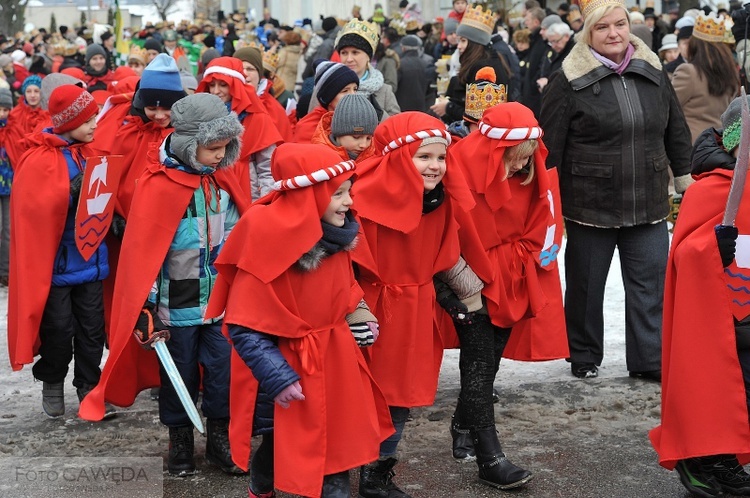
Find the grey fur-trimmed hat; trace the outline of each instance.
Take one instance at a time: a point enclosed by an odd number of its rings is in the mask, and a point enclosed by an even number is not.
[[[204,170],[205,166],[197,162],[196,155],[198,146],[206,146],[214,142],[225,140],[229,140],[224,157],[216,169],[231,166],[239,157],[241,146],[240,135],[244,132],[244,128],[238,119],[236,113],[228,111],[226,106],[219,96],[206,93],[197,93],[178,100],[171,108],[171,121],[174,131],[170,136],[170,152],[187,165],[198,171]]]

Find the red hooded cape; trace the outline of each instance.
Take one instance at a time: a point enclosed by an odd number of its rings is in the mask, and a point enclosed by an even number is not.
[[[165,167],[159,163],[157,156],[158,151],[155,146],[150,152],[149,163],[144,174],[138,181],[121,248],[111,316],[111,326],[109,339],[110,353],[103,370],[100,383],[85,397],[78,414],[83,419],[97,421],[104,416],[104,401],[123,407],[132,405],[138,393],[143,389],[159,385],[158,361],[154,352],[143,349],[132,336],[134,326],[163,263],[179,223],[196,189],[200,186],[201,176]],[[220,187],[229,193],[241,214],[248,205],[233,172],[229,168],[217,170],[213,175]]]
[[[382,150],[394,140],[403,139],[399,147],[391,148],[383,155],[373,157],[362,164],[354,191],[366,243],[360,242],[355,250],[354,258],[360,265],[360,282],[365,293],[365,299],[380,323],[380,337],[365,354],[374,377],[383,391],[390,406],[414,407],[431,405],[434,401],[443,350],[443,345],[435,320],[435,294],[432,278],[435,273],[449,269],[457,262],[460,253],[458,232],[459,226],[454,216],[462,201],[472,202],[468,190],[459,182],[449,164],[443,182],[446,191],[443,203],[436,210],[422,215],[424,185],[422,177],[413,165],[412,157],[423,140],[414,138],[418,132],[429,130],[433,136],[445,134],[445,126],[438,120],[420,112],[406,112],[391,117],[379,125],[374,136],[377,150]],[[375,269],[371,268],[365,261],[374,262]]]
[[[38,133],[28,137],[32,148],[22,157],[23,168],[18,168],[13,181],[13,194],[11,198],[11,232],[8,305],[8,342],[10,362],[13,370],[20,370],[24,364],[33,363],[39,344],[39,327],[51,284],[55,256],[62,237],[70,201],[70,184],[67,163],[60,150],[67,142],[52,134]],[[90,155],[85,143],[70,147],[80,149],[84,155]]]
[[[253,87],[245,84],[242,62],[238,59],[230,57],[219,57],[209,63],[203,77],[195,92],[209,92],[210,84],[214,81],[220,81],[229,85],[229,90],[231,97],[231,109],[240,117],[245,130],[241,138],[242,146],[240,157],[233,167],[241,181],[241,185],[246,193],[252,192],[250,181],[250,163],[252,154],[283,142],[282,137],[260,99],[255,93]],[[243,111],[247,115],[242,118]]]
[[[667,267],[663,313],[662,392],[661,424],[650,432],[650,439],[659,457],[659,464],[672,470],[679,459],[721,454],[737,455],[741,463],[750,462],[750,430],[743,377],[737,354],[732,307],[732,294],[728,289],[714,232],[714,226],[721,223],[732,175],[731,171],[715,170],[700,176],[684,195],[674,233]],[[740,235],[750,234],[750,184],[746,183],[736,222]],[[726,271],[736,270],[736,263],[732,263]]]
[[[284,142],[288,142],[292,141],[294,133],[289,119],[284,108],[275,97],[267,91],[260,95],[259,97],[265,109],[271,118]],[[255,89],[251,87],[251,91],[255,91]]]
[[[341,146],[333,144],[330,139],[331,131],[331,126],[333,115],[333,111],[326,113],[320,120],[312,138],[310,143],[324,145],[335,151],[339,155],[342,160],[349,160],[349,155],[345,148]],[[369,147],[359,154],[355,160],[356,163],[360,163],[376,154],[374,141]]]
[[[363,294],[355,280],[348,250],[326,257],[313,271],[301,271],[294,263],[322,237],[320,218],[338,186],[353,175],[347,172],[309,187],[273,193],[255,203],[235,227],[215,264],[219,273],[206,316],[219,316],[223,311],[225,324],[236,324],[279,337],[278,347],[292,368],[298,373],[306,400],[292,403],[288,409],[275,408],[274,420],[275,448],[275,488],[286,492],[313,497],[320,496],[324,475],[340,472],[377,460],[380,442],[393,433],[386,401],[374,383],[361,353],[345,320],[345,315],[355,308]],[[254,410],[258,384],[240,356],[233,349],[230,394],[230,439],[233,459],[243,470],[248,467]],[[278,147],[273,156],[273,176],[285,179],[339,163],[338,155],[322,146],[289,144]]]

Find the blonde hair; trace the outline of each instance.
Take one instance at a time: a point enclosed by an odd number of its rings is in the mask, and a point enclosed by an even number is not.
[[[534,153],[538,147],[538,141],[535,139],[530,139],[505,149],[503,156],[503,160],[505,164],[506,178],[508,174],[508,169],[507,165],[510,160],[514,160],[520,157],[529,157],[529,161],[527,165],[529,171],[527,177],[521,184],[525,186],[531,183],[534,177],[535,168]]]
[[[604,17],[612,12],[616,9],[621,9],[625,12],[629,27],[630,29],[630,17],[628,12],[624,6],[617,4],[610,4],[594,9],[584,20],[584,24],[580,34],[580,41],[590,46],[591,46],[591,33],[593,26],[597,23]]]

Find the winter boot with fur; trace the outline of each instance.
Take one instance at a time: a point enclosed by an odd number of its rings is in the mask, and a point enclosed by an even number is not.
[[[228,431],[229,429],[229,418],[221,419],[207,419],[207,438],[205,458],[210,463],[218,467],[224,472],[230,474],[244,474],[244,471],[234,464],[231,455]]]
[[[360,473],[359,494],[359,498],[412,498],[395,485],[392,480],[395,475],[393,469],[397,462],[396,458],[391,457],[377,461],[371,464],[361,467]]]
[[[102,420],[105,420],[113,418],[117,416],[117,411],[115,407],[108,403],[104,403],[104,415]],[[83,401],[84,398],[95,386],[85,384],[81,387],[77,388],[77,394],[79,401],[79,403]]]
[[[350,498],[350,485],[349,472],[345,471],[335,474],[325,475],[324,477],[321,498]]]
[[[452,454],[454,459],[461,463],[472,462],[476,460],[476,456],[470,430],[461,427],[458,422],[454,413],[451,420],[450,432],[452,437]]]
[[[180,427],[170,427],[169,432],[170,442],[168,458],[168,473],[174,476],[182,477],[194,474],[196,469],[193,456],[194,450],[194,435],[192,426],[184,426]]]
[[[528,483],[533,477],[530,472],[515,465],[508,460],[502,450],[495,426],[474,430],[472,433],[479,471],[479,482],[503,490],[521,487]]]
[[[43,382],[43,388],[42,393],[43,397],[42,402],[43,409],[47,416],[51,418],[58,418],[64,415],[65,411],[64,394],[64,382],[54,383]]]

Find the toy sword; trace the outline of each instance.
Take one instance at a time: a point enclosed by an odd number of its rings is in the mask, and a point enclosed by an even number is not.
[[[743,194],[747,174],[748,166],[750,162],[750,111],[748,105],[746,92],[744,86],[741,89],[742,106],[741,121],[741,140],[739,146],[737,160],[735,166],[724,214],[721,225],[734,226],[736,217]]]
[[[155,350],[160,361],[171,382],[174,387],[179,399],[192,423],[202,435],[206,432],[195,405],[179,373],[172,357],[166,345],[165,341],[169,339],[169,330],[160,330],[158,331],[153,331],[147,341],[143,342],[137,333],[133,333],[136,339],[143,347],[147,348],[151,347]]]

